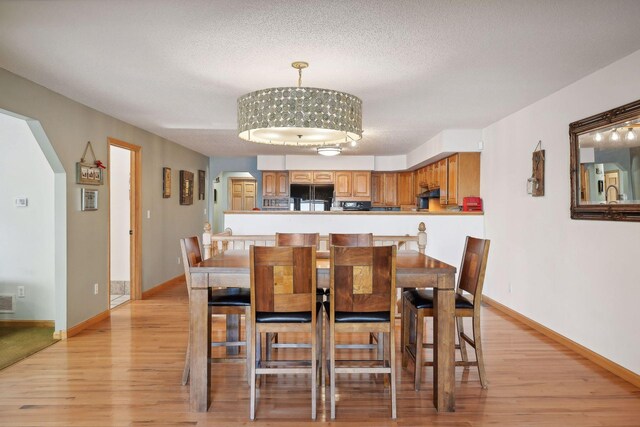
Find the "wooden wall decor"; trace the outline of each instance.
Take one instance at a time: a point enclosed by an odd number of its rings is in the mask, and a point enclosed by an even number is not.
[[[539,197],[544,196],[544,174],[545,154],[545,150],[541,149],[541,141],[539,141],[532,155],[532,174],[529,180],[530,186],[530,194],[534,197]]]
[[[205,190],[206,174],[204,170],[198,170],[198,200],[205,200]]]
[[[180,205],[192,205],[193,203],[194,174],[192,172],[181,170],[180,173]]]
[[[170,198],[171,196],[171,168],[167,167],[163,167],[163,186],[162,197],[165,198]]]

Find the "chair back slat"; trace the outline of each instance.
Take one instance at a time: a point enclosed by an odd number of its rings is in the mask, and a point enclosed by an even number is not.
[[[392,310],[395,306],[392,302],[392,294],[395,294],[395,258],[396,250],[395,246],[344,247],[331,246],[331,290],[333,303],[336,311],[349,312],[376,312]]]
[[[308,246],[300,247],[286,247],[250,246],[250,255],[252,299],[255,303],[255,312],[292,312],[313,310],[315,305],[316,285],[315,262],[315,247]]]
[[[373,246],[373,233],[364,233],[362,234],[329,234],[329,246],[361,247],[364,246]]]
[[[468,236],[466,240],[463,259],[458,281],[458,290],[468,292],[474,296],[474,302],[477,295],[481,295],[482,291],[487,262],[490,244],[490,240],[473,238]]]
[[[276,233],[275,244],[277,246],[315,246],[318,250],[320,241],[319,233]]]
[[[185,278],[189,294],[190,294],[191,282],[191,278],[189,268],[194,265],[202,261],[202,258],[198,236],[196,236],[180,239],[180,243],[182,256],[182,262],[185,274]]]

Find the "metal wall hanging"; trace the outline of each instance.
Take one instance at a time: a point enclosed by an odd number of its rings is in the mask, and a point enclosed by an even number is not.
[[[539,141],[532,155],[532,175],[527,181],[527,193],[532,195],[534,197],[544,196],[544,174],[545,154],[545,150],[541,149],[541,141]]]
[[[165,198],[170,198],[171,196],[171,168],[167,167],[163,167],[163,186],[162,197]]]
[[[193,205],[194,181],[194,175],[192,172],[181,170],[180,173],[180,205]]]

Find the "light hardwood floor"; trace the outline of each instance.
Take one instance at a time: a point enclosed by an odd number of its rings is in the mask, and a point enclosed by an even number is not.
[[[213,365],[212,378],[215,388],[210,413],[189,413],[188,388],[180,385],[187,337],[187,294],[184,285],[176,285],[156,294],[147,300],[135,301],[114,310],[111,317],[70,339],[60,342],[29,358],[0,372],[0,426],[85,426],[250,425],[295,426],[329,422],[329,397],[326,389],[319,394],[317,422],[310,421],[310,380],[306,375],[271,377],[259,389],[257,421],[249,422],[249,389],[242,364]],[[411,374],[401,369],[398,356],[398,419],[393,423],[389,418],[389,398],[380,378],[368,375],[353,375],[346,381],[338,379],[337,424],[380,426],[444,425],[449,426],[495,425],[506,426],[585,426],[640,425],[640,390],[538,333],[490,308],[485,308],[483,314],[483,334],[489,390],[481,389],[476,369],[456,368],[456,412],[438,414],[432,404],[431,369],[425,369],[423,390],[414,392]],[[288,353],[305,350],[286,349]]]

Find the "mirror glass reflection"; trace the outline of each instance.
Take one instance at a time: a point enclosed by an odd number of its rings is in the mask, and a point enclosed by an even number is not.
[[[640,204],[640,117],[629,121],[596,129],[578,135],[579,148],[579,205],[616,204]]]

